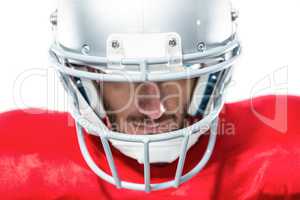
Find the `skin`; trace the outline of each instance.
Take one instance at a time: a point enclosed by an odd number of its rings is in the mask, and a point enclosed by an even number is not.
[[[172,131],[183,127],[186,123],[185,118],[186,120],[187,107],[189,105],[195,83],[195,79],[190,79],[186,80],[182,80],[154,83],[155,82],[133,83],[119,83],[103,82],[100,87],[104,104],[108,114],[112,129],[129,134],[155,134]]]

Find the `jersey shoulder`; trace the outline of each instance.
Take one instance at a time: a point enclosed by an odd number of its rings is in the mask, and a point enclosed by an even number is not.
[[[221,191],[232,191],[230,198],[233,199],[256,197],[251,199],[270,199],[283,198],[298,199],[300,192],[300,184],[299,180],[300,176],[300,167],[299,169],[300,157],[299,145],[300,143],[300,125],[298,115],[300,112],[300,97],[294,96],[265,96],[257,98],[234,103],[227,104],[222,112],[219,133],[214,160],[220,168],[222,176],[218,177],[224,184]]]
[[[44,145],[43,141],[48,144],[58,144],[59,142],[63,142],[65,138],[69,138],[69,140],[74,138],[74,122],[71,117],[71,116],[64,112],[55,112],[46,110],[38,109],[27,109],[23,110],[15,110],[7,112],[0,114],[0,121],[1,139],[0,143],[4,142],[7,144],[9,143],[14,146],[19,148],[24,147],[28,148],[31,144],[34,148],[37,145],[41,146]],[[9,147],[9,144],[4,146]],[[23,143],[22,141],[27,141]]]
[[[25,110],[16,110],[7,112],[0,114],[0,194],[3,199],[100,199],[102,194],[99,190],[99,180],[89,169],[82,157],[78,146],[74,124],[71,116],[66,113],[35,109],[27,109]]]
[[[296,143],[295,139],[299,137],[300,133],[300,124],[298,118],[298,113],[300,113],[300,97],[294,96],[275,96],[264,96],[246,100],[239,102],[226,104],[220,115],[219,133],[225,141],[227,139],[231,140],[234,135],[234,141],[240,143],[247,144],[254,142],[257,146],[261,143],[267,146],[267,143],[274,144],[284,143],[289,141]]]

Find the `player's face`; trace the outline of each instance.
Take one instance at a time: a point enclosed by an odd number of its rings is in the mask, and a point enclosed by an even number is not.
[[[126,83],[116,83],[106,82],[102,84],[102,92],[105,106],[108,113],[114,129],[118,131],[130,134],[154,134],[171,131],[183,127],[185,123],[185,119],[187,108],[189,104],[195,82],[194,78],[187,80],[181,80],[164,82]]]

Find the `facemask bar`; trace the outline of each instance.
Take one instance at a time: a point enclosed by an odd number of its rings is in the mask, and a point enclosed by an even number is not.
[[[214,109],[207,115],[203,119],[188,127],[178,130],[162,134],[152,135],[135,135],[121,134],[117,132],[111,131],[101,122],[97,123],[101,127],[95,125],[81,115],[78,105],[78,96],[71,84],[70,76],[94,80],[119,82],[120,81],[128,81],[128,79],[116,74],[102,74],[83,71],[66,67],[67,59],[74,60],[88,64],[104,64],[108,61],[104,58],[85,56],[75,53],[65,52],[55,44],[50,50],[50,54],[54,60],[57,68],[62,77],[63,83],[67,90],[74,100],[74,107],[72,115],[76,121],[76,125],[77,135],[81,152],[85,160],[89,166],[99,177],[120,188],[145,191],[159,190],[178,186],[191,178],[200,171],[201,171],[208,161],[212,153],[216,140],[218,121],[218,116],[224,104],[223,92],[224,88],[224,80],[219,82],[221,84],[216,92],[217,96],[213,101]],[[174,80],[186,78],[192,78],[210,74],[224,70],[232,66],[240,52],[240,47],[238,42],[235,38],[224,46],[219,47],[199,53],[193,54],[183,55],[184,64],[211,57],[218,55],[222,55],[229,51],[235,52],[233,56],[227,60],[218,64],[206,68],[186,70],[179,72],[172,72],[165,75],[161,74],[157,75],[153,74],[146,75],[143,73],[140,75],[127,73],[131,82],[152,81],[161,81]],[[114,162],[109,144],[109,139],[131,142],[136,142],[144,144],[144,184],[129,182],[120,180]],[[155,184],[151,184],[150,180],[149,145],[152,142],[158,142],[173,139],[175,138],[183,138],[183,140],[176,172],[174,180]],[[183,176],[182,175],[183,168],[187,151],[187,145],[191,135],[200,131],[205,127],[210,127],[210,133],[208,145],[204,155],[196,167]],[[92,159],[87,149],[84,139],[83,132],[83,128],[91,131],[97,133],[101,140],[112,175],[111,176],[99,168]],[[162,64],[169,61],[164,58],[160,59],[156,58],[154,59],[124,59],[116,61],[124,65],[129,64],[141,65],[141,69],[146,69],[149,64]]]

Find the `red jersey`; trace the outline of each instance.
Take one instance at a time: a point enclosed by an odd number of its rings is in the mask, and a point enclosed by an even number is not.
[[[101,199],[105,200],[116,199],[128,200],[133,199],[168,199],[209,200],[296,199],[300,199],[300,98],[291,96],[267,96],[225,105],[220,116],[217,142],[212,157],[206,166],[201,172],[178,188],[174,188],[148,193],[123,189],[118,189],[97,177],[89,168],[81,155],[77,140],[74,122],[67,113],[55,112],[33,109],[7,112],[0,115],[0,193],[1,199],[40,199],[47,200],[58,199],[62,200],[71,199]],[[122,180],[131,180],[143,183],[143,166],[113,149],[114,158],[117,169]],[[86,139],[90,153],[93,155],[95,162],[109,173],[105,157],[100,141],[97,137],[86,134]],[[208,135],[200,136],[199,141],[189,150],[185,165],[185,172],[189,170],[197,163],[206,147]],[[177,161],[171,164],[151,166],[151,176],[154,182],[158,182],[173,179],[175,174]]]

